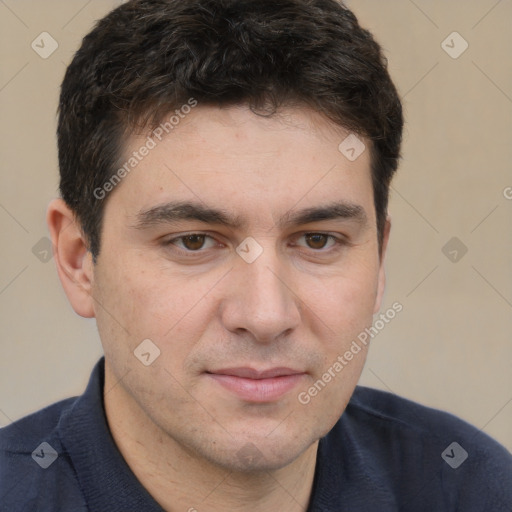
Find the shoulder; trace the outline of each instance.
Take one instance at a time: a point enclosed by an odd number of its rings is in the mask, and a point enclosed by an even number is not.
[[[28,415],[14,422],[0,430],[0,449],[3,452],[16,451],[23,447],[36,441],[43,436],[47,436],[51,434],[57,426],[64,411],[70,408],[76,400],[76,398],[70,398],[53,404],[38,411]]]
[[[372,430],[392,430],[413,437],[418,436],[431,442],[444,441],[450,436],[466,442],[468,447],[475,447],[475,456],[481,453],[493,453],[502,457],[506,463],[512,463],[512,455],[503,447],[483,432],[465,421],[449,413],[422,405],[415,402],[384,391],[358,386],[355,391],[349,403],[347,416],[360,419],[371,425]]]
[[[388,425],[395,428],[409,429],[423,434],[435,436],[446,429],[464,434],[474,434],[479,431],[468,423],[449,413],[440,410],[425,406],[413,401],[388,392],[361,386],[357,386],[355,391],[349,403],[352,415],[370,417],[380,425]]]
[[[28,510],[33,505],[37,505],[37,510],[51,511],[57,503],[80,503],[81,499],[78,483],[69,457],[59,435],[59,424],[63,416],[71,410],[77,398],[71,398],[56,403],[16,421],[0,430],[0,501],[9,511]],[[41,498],[45,494],[49,509],[41,508]],[[81,510],[78,505],[77,510]]]
[[[340,441],[351,444],[367,465],[367,474],[378,485],[390,488],[399,501],[421,497],[437,510],[481,510],[512,511],[512,456],[505,448],[481,431],[462,420],[448,413],[427,407],[389,393],[368,388],[357,387],[343,416],[331,433]]]

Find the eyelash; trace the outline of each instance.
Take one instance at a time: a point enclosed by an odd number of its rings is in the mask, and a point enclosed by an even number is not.
[[[309,235],[318,235],[328,237],[327,244],[331,241],[334,242],[328,249],[315,249],[304,246],[297,246],[316,254],[329,254],[341,249],[344,246],[349,245],[349,243],[344,237],[336,236],[330,233],[320,232],[305,232],[294,238],[294,247],[296,241]],[[192,250],[180,247],[175,243],[178,241],[183,241],[185,238],[195,236],[205,236],[205,241],[208,240],[217,241],[214,237],[206,233],[200,232],[191,232],[166,240],[163,244],[165,247],[174,246],[176,250],[180,252],[188,257],[192,257],[202,255],[211,248],[205,249],[201,248],[197,250]],[[218,241],[217,246],[221,245]]]

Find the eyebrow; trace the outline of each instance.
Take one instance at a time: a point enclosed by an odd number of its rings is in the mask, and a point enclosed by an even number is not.
[[[134,228],[142,230],[151,228],[161,224],[168,224],[186,220],[194,220],[209,224],[216,224],[235,229],[244,227],[248,223],[238,216],[234,216],[225,210],[208,207],[198,202],[176,202],[173,201],[138,212]],[[311,207],[296,211],[291,210],[283,215],[276,225],[280,227],[296,226],[316,222],[330,220],[352,220],[364,225],[367,221],[367,216],[363,207],[357,204],[340,201],[316,207]]]

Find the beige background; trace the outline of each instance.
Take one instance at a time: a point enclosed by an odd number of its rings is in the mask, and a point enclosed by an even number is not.
[[[390,209],[394,222],[387,263],[388,287],[383,312],[395,301],[402,303],[404,310],[375,337],[361,383],[385,389],[420,402],[452,412],[479,427],[512,450],[512,199],[512,151],[512,68],[509,50],[512,46],[512,2],[491,0],[350,0],[349,5],[385,48],[392,74],[403,97],[407,120],[401,169],[393,185]],[[0,280],[0,304],[2,332],[0,344],[0,426],[47,404],[82,391],[92,367],[102,353],[94,321],[81,319],[72,311],[58,281],[52,259],[45,264],[32,253],[33,248],[47,233],[44,217],[47,204],[57,193],[58,174],[55,135],[57,98],[65,67],[93,22],[119,3],[112,0],[72,1],[0,0],[1,68],[0,80],[1,134],[0,226],[2,234]],[[31,42],[43,31],[50,33],[60,47],[45,60],[32,50]],[[467,50],[455,60],[446,53],[440,44],[455,30],[470,44]],[[441,250],[452,237],[457,237],[469,250],[458,262],[452,262]],[[452,53],[462,48],[460,39],[448,38]]]

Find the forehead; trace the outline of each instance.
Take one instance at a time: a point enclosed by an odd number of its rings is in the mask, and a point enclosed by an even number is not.
[[[226,108],[208,107],[198,105],[186,115],[174,117],[171,130],[169,124],[144,135],[133,135],[126,141],[120,167],[128,170],[114,191],[109,202],[121,206],[130,215],[169,201],[186,200],[230,210],[238,216],[259,216],[266,210],[277,216],[299,205],[304,208],[342,200],[354,204],[360,204],[370,219],[373,215],[373,193],[371,183],[369,145],[316,112],[302,108],[284,109],[271,116],[257,115],[244,106]],[[354,160],[354,151],[360,152]]]

